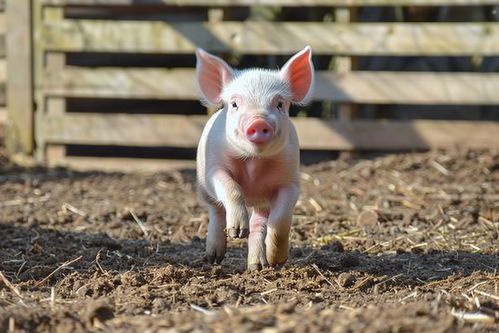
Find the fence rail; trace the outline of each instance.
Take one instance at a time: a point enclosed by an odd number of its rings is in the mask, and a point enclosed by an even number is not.
[[[292,0],[258,0],[257,4],[263,6],[285,6],[296,7],[319,6],[340,6],[344,7],[365,6],[427,6],[432,5],[436,6],[485,5],[497,5],[497,0],[304,0],[300,1]],[[178,6],[255,6],[255,0],[41,0],[43,4],[56,5],[86,5],[90,6],[99,5],[150,5],[152,4]]]
[[[316,79],[316,88],[313,99],[318,101],[329,100],[339,103],[392,104],[400,103],[420,104],[499,105],[499,74],[491,73],[451,73],[355,71],[344,74],[337,74],[326,71],[318,71]],[[194,69],[96,68],[68,67],[62,72],[46,70],[41,77],[40,89],[48,96],[83,98],[93,98],[167,99],[192,100],[197,99]]]
[[[450,56],[479,54],[483,56],[499,54],[499,23],[365,23],[349,24],[317,22],[262,22],[256,21],[207,23],[209,22],[187,22],[177,23],[130,21],[117,22],[101,20],[67,20],[47,24],[42,27],[40,42],[47,51],[74,52],[172,53],[193,53],[197,45],[213,52],[231,52],[247,54],[290,54],[306,45],[310,45],[316,55],[354,55],[358,56],[387,55],[421,56],[442,55]]]
[[[498,131],[498,125],[492,122],[442,121],[420,120],[408,122],[393,121],[387,122],[360,121],[350,122],[335,122],[313,118],[298,118],[293,120],[299,137],[301,149],[320,150],[372,150],[389,151],[416,150],[440,148],[456,148],[464,146],[471,148],[487,148],[499,149],[499,140],[491,140],[490,134]],[[48,144],[143,146],[169,146],[187,148],[196,147],[207,118],[203,116],[163,115],[95,114],[68,114],[43,117],[40,121],[40,131]]]

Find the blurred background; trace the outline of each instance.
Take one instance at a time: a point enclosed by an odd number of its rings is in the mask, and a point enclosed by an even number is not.
[[[207,116],[215,110],[208,110],[198,102],[194,83],[195,47],[201,47],[223,58],[235,68],[262,67],[278,69],[294,53],[307,45],[312,46],[317,74],[316,94],[308,107],[294,107],[291,112],[299,133],[304,164],[334,158],[341,152],[391,152],[451,148],[499,148],[499,1],[495,0],[259,0],[205,0],[8,0],[1,2],[0,87],[0,123],[5,124],[7,147],[11,155],[53,166],[64,165],[80,168],[139,169],[167,168],[192,163],[198,139]]]

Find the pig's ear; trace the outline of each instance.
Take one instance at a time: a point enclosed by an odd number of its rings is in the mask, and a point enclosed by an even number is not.
[[[226,62],[219,58],[206,52],[200,48],[196,48],[196,55],[197,62],[196,67],[196,75],[198,88],[201,95],[202,101],[210,105],[219,105],[222,101],[221,96],[224,86],[228,84],[232,79],[234,74],[232,69]]]
[[[305,104],[311,99],[314,82],[314,67],[311,59],[312,53],[310,46],[308,46],[296,54],[289,60],[286,63],[280,71],[280,74],[283,79],[289,82],[292,95],[292,102],[299,104]]]

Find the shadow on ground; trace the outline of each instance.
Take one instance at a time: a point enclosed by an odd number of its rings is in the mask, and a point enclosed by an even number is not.
[[[0,224],[3,237],[0,241],[0,256],[1,270],[16,282],[28,282],[27,286],[32,287],[45,278],[64,263],[80,258],[51,276],[47,281],[47,285],[56,284],[69,273],[76,272],[98,273],[111,272],[118,274],[132,270],[136,271],[150,267],[158,267],[176,265],[187,268],[195,273],[214,269],[204,261],[204,240],[196,236],[190,241],[181,243],[153,241],[144,239],[115,239],[104,233],[91,233],[56,230],[37,226],[28,227]],[[470,275],[475,272],[496,273],[499,267],[499,258],[494,255],[457,251],[398,252],[394,254],[370,255],[358,252],[344,252],[335,248],[312,249],[308,247],[293,247],[290,251],[290,260],[282,270],[308,267],[312,275],[314,270],[329,275],[336,275],[346,272],[356,272],[365,273],[387,280],[390,285],[409,286],[419,286],[454,275],[462,277]],[[244,241],[234,241],[230,247],[225,260],[218,268],[218,275],[228,277],[233,274],[245,273],[246,245]]]

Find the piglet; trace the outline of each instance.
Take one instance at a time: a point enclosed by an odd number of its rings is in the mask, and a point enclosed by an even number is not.
[[[197,152],[197,174],[199,198],[207,208],[209,221],[206,243],[207,258],[210,263],[221,263],[226,251],[226,236],[234,238],[248,238],[248,270],[257,270],[267,266],[279,266],[285,263],[288,257],[289,237],[293,210],[299,196],[299,143],[295,129],[289,117],[290,104],[304,104],[309,100],[313,90],[314,72],[310,46],[295,54],[280,70],[254,69],[234,70],[223,60],[200,49],[196,49],[197,65],[196,70],[198,87],[202,102],[211,107],[221,107],[207,122],[201,136]]]

